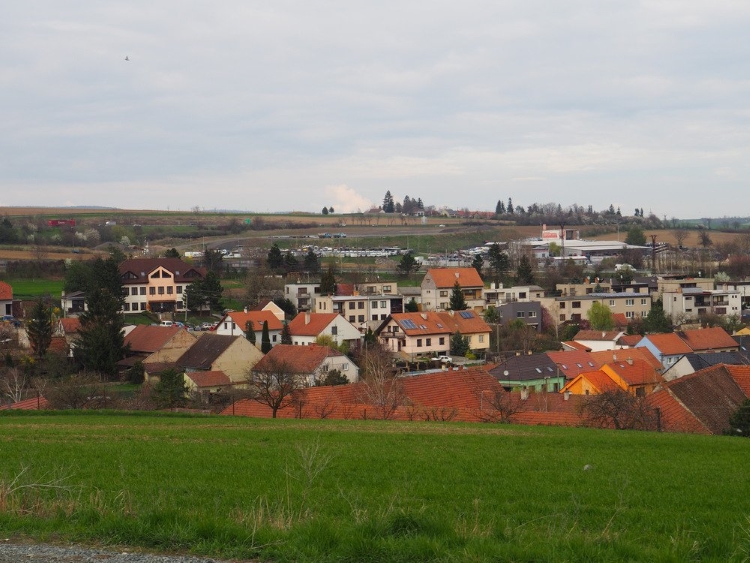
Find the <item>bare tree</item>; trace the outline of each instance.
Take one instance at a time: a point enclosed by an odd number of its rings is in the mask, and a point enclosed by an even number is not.
[[[673,233],[677,246],[681,248],[689,233],[686,229],[680,228],[676,228]]]
[[[3,395],[7,397],[13,403],[23,400],[26,391],[28,387],[29,381],[24,372],[16,368],[6,368],[0,376],[0,383]]]
[[[290,364],[280,358],[268,358],[263,364],[264,368],[250,373],[247,378],[252,394],[252,399],[272,409],[272,417],[276,419],[278,410],[292,405],[295,400],[295,392],[304,386],[305,377],[293,372]]]
[[[513,415],[521,410],[523,403],[519,394],[514,395],[511,393],[501,389],[496,391],[492,390],[480,390],[480,409],[477,416],[483,421],[488,422],[511,423]]]
[[[384,420],[392,418],[397,408],[404,403],[404,393],[401,381],[396,378],[392,365],[392,358],[390,352],[381,346],[373,345],[359,355],[362,384],[360,390],[360,401],[375,408],[373,418]]]
[[[45,395],[52,409],[82,409],[88,406],[94,397],[97,387],[101,390],[101,383],[98,376],[84,373],[69,376],[45,387]]]
[[[590,395],[581,405],[581,413],[587,425],[597,427],[613,427],[619,430],[627,429],[646,430],[653,430],[657,428],[657,413],[647,402],[645,398],[633,395],[623,390],[614,390],[595,395]]]

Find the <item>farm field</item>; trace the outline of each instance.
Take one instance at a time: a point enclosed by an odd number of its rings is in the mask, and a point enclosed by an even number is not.
[[[15,299],[27,300],[34,299],[38,297],[50,296],[59,299],[64,285],[63,280],[47,279],[7,279],[0,277],[1,279],[12,286]]]
[[[225,417],[64,412],[0,414],[0,537],[26,536],[39,540],[90,542],[227,557],[279,561],[744,561],[750,554],[750,498],[747,494],[746,468],[750,455],[750,439],[500,425],[309,420],[259,420]]]

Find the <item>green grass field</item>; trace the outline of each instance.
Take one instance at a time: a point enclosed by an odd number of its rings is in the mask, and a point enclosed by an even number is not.
[[[741,561],[750,556],[750,497],[747,493],[747,464],[750,457],[750,440],[647,433],[444,423],[388,423],[371,421],[283,420],[86,413],[0,415],[0,537],[27,535],[37,539],[131,545],[153,550],[188,551],[205,555],[285,561]]]
[[[63,280],[45,279],[2,279],[12,286],[14,298],[24,300],[34,299],[41,296],[51,296],[52,298],[59,299],[63,288]]]

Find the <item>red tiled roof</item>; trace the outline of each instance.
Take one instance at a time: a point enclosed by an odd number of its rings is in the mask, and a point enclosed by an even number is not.
[[[7,404],[0,404],[0,410],[43,410],[49,408],[49,403],[47,399],[43,397],[33,397],[15,403]]]
[[[449,323],[439,313],[430,311],[431,312],[401,313],[395,313],[390,316],[396,322],[405,334],[412,336],[427,334],[450,334],[455,331],[454,323]],[[416,328],[409,328],[412,326]]]
[[[724,366],[728,372],[742,390],[746,396],[750,398],[750,366],[746,365],[729,365],[725,364]]]
[[[138,283],[147,283],[149,274],[158,268],[162,267],[173,274],[176,282],[189,282],[197,278],[201,278],[205,276],[206,272],[205,268],[197,268],[177,258],[137,258],[125,260],[121,263],[118,268],[121,275],[131,272],[138,278],[134,279],[123,280],[123,283],[129,284]],[[196,277],[185,277],[185,274],[192,271],[198,274]],[[141,277],[141,272],[146,275]]]
[[[303,313],[298,314],[289,324],[289,328],[291,336],[317,336],[323,332],[339,315],[336,313]],[[309,316],[309,322],[306,321],[308,314]]]
[[[663,355],[670,356],[690,353],[693,351],[689,345],[675,333],[656,333],[646,335],[644,338],[648,339]]]
[[[609,374],[601,370],[582,373],[579,377],[584,378],[589,381],[592,386],[600,393],[608,391],[613,391],[621,389]]]
[[[177,326],[138,325],[124,338],[125,345],[130,345],[130,351],[136,353],[152,353],[159,350],[176,334],[182,329]]]
[[[213,387],[230,385],[232,384],[230,378],[222,371],[197,371],[193,372],[186,372],[185,376],[191,379],[198,388]]]
[[[587,352],[591,352],[591,348],[579,342],[573,341],[562,341],[563,346],[571,349],[572,350],[582,351]]]
[[[612,313],[612,317],[616,327],[624,329],[628,326],[629,323],[627,318],[624,313]]]
[[[282,322],[270,311],[251,311],[247,312],[232,312],[227,314],[220,322],[224,322],[224,319],[231,319],[240,330],[244,331],[247,322],[250,321],[253,323],[253,329],[257,331],[261,330],[264,322],[268,322],[268,327],[270,331],[278,330],[282,330],[283,326]]]
[[[705,434],[710,434],[709,430],[667,389],[662,389],[650,394],[647,398],[647,402],[651,407],[659,409],[660,422],[662,430],[668,432],[683,432]]]
[[[611,350],[592,352],[591,356],[594,362],[600,365],[612,362],[630,359],[634,360],[642,360],[648,363],[652,367],[657,370],[663,368],[661,363],[647,348],[636,348],[632,349]]]
[[[71,334],[76,333],[80,330],[81,324],[80,319],[76,317],[69,317],[60,319],[60,323],[62,327],[65,334]]]
[[[56,353],[67,353],[68,349],[68,344],[65,338],[61,336],[56,336],[51,339],[48,349],[49,352]]]
[[[663,379],[649,363],[640,359],[632,359],[632,361],[622,360],[615,362],[611,362],[606,365],[621,377],[624,382],[629,386],[635,386],[653,383],[663,382]]]
[[[708,328],[691,330],[687,330],[679,333],[679,335],[688,345],[695,352],[722,349],[735,349],[739,348],[735,340],[723,329],[719,327]]]
[[[13,299],[13,291],[11,286],[5,282],[0,281],[0,300],[5,301]]]
[[[354,288],[355,288],[354,284],[336,283],[335,290],[335,296],[354,296]]]
[[[621,333],[621,331],[609,331],[587,330],[580,330],[574,337],[574,341],[615,341]]]
[[[428,270],[426,275],[430,276],[435,283],[437,288],[452,288],[457,281],[462,288],[473,287],[484,287],[483,282],[475,268],[438,268]]]
[[[545,352],[548,356],[560,369],[565,374],[567,379],[571,379],[584,371],[594,371],[611,362],[630,359],[637,360],[644,360],[655,369],[661,369],[661,364],[647,348],[629,348],[625,349],[590,352],[576,350],[568,351],[555,351]]]
[[[449,312],[440,312],[436,314],[443,320],[445,325],[452,328],[451,332],[459,331],[462,335],[471,334],[491,333],[491,329],[487,323],[483,320],[479,314],[473,311],[451,311]]]
[[[282,362],[288,366],[292,373],[299,374],[310,374],[320,367],[327,357],[343,357],[342,353],[327,346],[312,345],[302,346],[283,344],[277,344],[253,367],[253,371],[262,372],[267,369],[272,369],[273,365]]]
[[[634,335],[625,335],[621,336],[617,343],[618,345],[630,347],[634,347],[644,338],[640,335],[636,334]]]

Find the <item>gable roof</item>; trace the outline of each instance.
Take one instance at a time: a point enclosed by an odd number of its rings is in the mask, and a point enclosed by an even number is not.
[[[612,318],[617,328],[624,329],[628,326],[629,322],[625,314],[623,313],[612,313]]]
[[[201,388],[222,386],[231,385],[232,383],[230,379],[223,371],[218,370],[216,371],[202,371],[188,372],[184,375],[192,380],[196,386],[196,387]]]
[[[49,408],[49,403],[47,399],[41,396],[39,397],[34,397],[13,403],[7,404],[0,404],[0,411],[5,410],[41,410]]]
[[[172,273],[176,282],[185,282],[189,283],[198,277],[205,277],[206,272],[205,268],[198,268],[177,258],[137,258],[125,260],[119,264],[118,269],[121,277],[129,272],[137,277],[133,279],[123,279],[123,283],[147,283],[149,274],[158,268],[161,267]]]
[[[301,312],[293,320],[289,322],[289,331],[292,336],[317,336],[323,332],[336,318],[341,316],[336,313],[311,313]]]
[[[214,362],[237,340],[243,337],[238,336],[220,335],[210,333],[203,335],[174,362],[178,366],[183,368],[201,370],[209,370]]]
[[[226,314],[224,318],[219,322],[223,322],[228,318],[238,326],[244,332],[247,321],[253,322],[253,329],[256,331],[262,330],[263,323],[268,321],[268,327],[270,331],[278,330],[282,330],[284,324],[270,310],[261,310],[259,311],[237,312],[237,311]]]
[[[678,335],[688,344],[693,351],[703,351],[727,348],[737,348],[738,346],[735,340],[723,329],[719,327],[707,328],[681,331]]]
[[[553,362],[557,364],[562,372],[570,379],[585,371],[594,371],[601,368],[605,364],[629,359],[646,361],[651,367],[657,370],[662,368],[662,364],[647,348],[629,348],[624,349],[589,352],[577,350],[567,351],[550,351],[546,353]]]
[[[471,334],[479,334],[491,332],[491,328],[482,318],[478,313],[470,310],[457,311],[439,312],[437,314],[446,326],[452,327],[451,332],[459,331],[462,335]]]
[[[0,281],[0,300],[2,301],[13,300],[13,291],[11,286],[5,282]]]
[[[130,351],[137,353],[152,353],[159,350],[176,334],[182,329],[176,326],[137,325],[130,333],[126,335],[124,341],[126,346],[130,344]]]
[[[461,288],[470,287],[483,287],[484,285],[482,280],[475,268],[437,268],[427,270],[426,275],[430,277],[438,288],[453,288],[457,280]]]
[[[622,331],[616,330],[610,331],[588,330],[580,330],[575,336],[573,340],[576,341],[599,341],[606,342],[610,341],[614,342],[622,335]]]
[[[619,345],[629,347],[634,347],[641,341],[643,337],[639,334],[629,335],[625,334],[620,337],[617,343]]]
[[[635,386],[661,382],[664,380],[651,365],[645,361],[640,359],[631,359],[629,360],[623,360],[606,364],[606,367],[610,369],[619,376],[629,386]]]
[[[80,319],[76,317],[68,317],[60,319],[60,324],[65,334],[71,334],[79,332],[81,325]]]
[[[396,322],[401,330],[408,336],[414,336],[440,334],[450,334],[456,331],[452,322],[450,325],[442,316],[433,311],[418,313],[392,313],[389,318]],[[389,322],[387,318],[379,329]]]
[[[748,363],[739,352],[726,352],[704,353],[691,353],[684,356],[695,372],[718,364],[739,365],[744,365]]]
[[[304,346],[281,344],[277,344],[253,367],[253,371],[262,372],[279,362],[285,363],[291,371],[291,373],[300,374],[310,374],[320,367],[327,357],[343,357],[344,354],[327,346],[312,345]]]
[[[567,391],[576,385],[579,381],[584,380],[588,381],[593,388],[600,393],[603,393],[607,391],[615,391],[623,389],[612,378],[609,374],[601,370],[592,371],[582,372],[566,384],[562,391]]]
[[[659,409],[660,424],[662,431],[673,432],[682,432],[706,434],[710,434],[708,428],[688,409],[680,401],[675,395],[665,388],[656,391],[648,396],[646,400],[651,408]]]
[[[662,355],[671,356],[691,353],[693,350],[686,342],[675,333],[656,333],[646,335],[643,339],[649,341],[660,351]]]
[[[724,365],[725,368],[748,398],[750,398],[750,366],[746,365]]]
[[[555,363],[546,354],[533,354],[529,355],[512,356],[501,362],[496,366],[489,369],[489,373],[498,379],[501,385],[503,381],[525,381],[536,380],[548,377],[564,376]],[[508,374],[504,375],[507,370]]]

